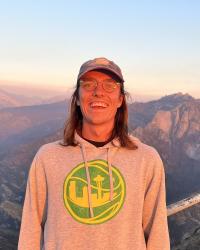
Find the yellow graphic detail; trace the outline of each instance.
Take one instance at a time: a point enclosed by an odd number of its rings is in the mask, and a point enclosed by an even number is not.
[[[108,202],[110,197],[110,192],[104,192],[102,189],[102,182],[104,179],[101,175],[97,175],[97,177],[93,179],[93,180],[97,182],[97,193],[93,194],[92,195],[92,206],[95,207],[102,205],[106,202]],[[69,190],[69,197],[71,200],[71,201],[80,206],[85,207],[89,207],[88,198],[88,193],[87,186],[84,186],[82,190],[83,195],[81,196],[83,197],[77,197],[76,190],[76,181],[70,181]],[[114,198],[117,194],[118,193],[114,193]]]
[[[75,167],[68,175],[65,180],[64,185],[63,194],[64,202],[65,206],[73,218],[78,221],[82,223],[91,224],[99,224],[104,222],[110,219],[116,215],[119,211],[124,203],[125,195],[125,183],[123,178],[120,172],[116,167],[112,166],[113,180],[114,191],[112,200],[110,200],[110,194],[109,171],[107,162],[103,160],[96,160],[88,162],[88,166],[90,174],[91,182],[91,202],[94,214],[94,217],[90,217],[89,211],[88,192],[88,185],[85,173],[85,169],[84,162]]]

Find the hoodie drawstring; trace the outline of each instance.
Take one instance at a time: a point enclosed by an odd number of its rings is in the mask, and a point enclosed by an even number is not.
[[[82,143],[81,147],[83,155],[84,162],[86,171],[86,174],[88,186],[87,185],[88,193],[88,200],[90,213],[91,217],[94,217],[93,209],[92,205],[92,201],[91,186],[91,181],[89,172],[88,163],[86,158],[86,154],[84,145]]]
[[[113,181],[112,170],[111,161],[110,152],[110,148],[108,148],[107,154],[107,158],[109,171],[109,175],[110,189],[110,201],[114,200],[113,199],[113,192],[114,194],[113,189]]]
[[[88,163],[86,155],[86,151],[85,148],[83,144],[80,144],[80,146],[82,153],[85,167],[86,171],[86,175],[88,186],[87,184],[88,196],[89,209],[91,217],[94,217],[94,214],[92,204],[92,195],[91,184],[91,180],[89,170]],[[111,159],[110,152],[111,148],[109,146],[107,149],[107,154],[108,170],[109,174],[110,192],[110,201],[114,200],[113,199],[114,194],[113,177],[112,172]]]

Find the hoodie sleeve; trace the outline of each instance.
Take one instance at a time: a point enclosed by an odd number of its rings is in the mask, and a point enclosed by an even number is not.
[[[147,161],[152,163],[147,165],[151,166],[147,171],[146,183],[146,187],[144,200],[143,215],[143,227],[147,248],[147,250],[170,250],[170,243],[168,227],[167,216],[166,199],[165,178],[165,174],[163,164],[161,159],[157,151],[154,151],[155,154],[151,155],[151,159]]]
[[[38,250],[42,249],[43,241],[43,226],[45,221],[46,199],[47,188],[46,187],[46,181],[45,172],[41,161],[37,153],[32,162],[29,173],[24,204],[22,216],[21,226],[19,239],[18,246],[18,250]]]

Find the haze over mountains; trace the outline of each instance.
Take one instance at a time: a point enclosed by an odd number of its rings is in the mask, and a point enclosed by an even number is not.
[[[160,153],[164,163],[166,174],[167,198],[167,204],[186,197],[192,193],[200,191],[200,101],[187,94],[176,93],[178,94],[166,96],[157,100],[145,103],[133,103],[129,105],[129,121],[132,133],[148,144],[154,146]],[[18,234],[22,206],[29,167],[35,153],[42,144],[62,138],[62,134],[65,118],[66,120],[68,109],[68,101],[62,101],[54,103],[22,107],[2,108],[0,111],[0,177],[0,218],[2,222],[0,226],[0,239],[5,249],[16,249],[16,245]],[[189,215],[184,211],[176,220],[176,216],[169,220],[172,232],[171,236],[173,245],[190,244],[191,248],[179,248],[186,249],[195,250],[195,240],[200,230],[200,218],[199,209],[191,208]],[[188,220],[188,218],[194,218],[194,220]],[[174,230],[179,232],[174,234]],[[187,234],[188,239],[185,238]]]
[[[34,105],[38,105],[48,103],[52,103],[67,99],[65,98],[67,97],[63,94],[64,95],[58,95],[56,96],[43,98],[39,96],[35,96],[33,95],[31,96],[13,93],[0,88],[0,109],[8,107],[17,107]]]

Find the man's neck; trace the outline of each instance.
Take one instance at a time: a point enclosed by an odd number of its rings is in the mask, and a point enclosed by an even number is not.
[[[104,126],[95,126],[87,124],[83,124],[82,131],[82,137],[86,139],[98,142],[102,142],[106,141],[111,137],[113,128],[109,128]]]

